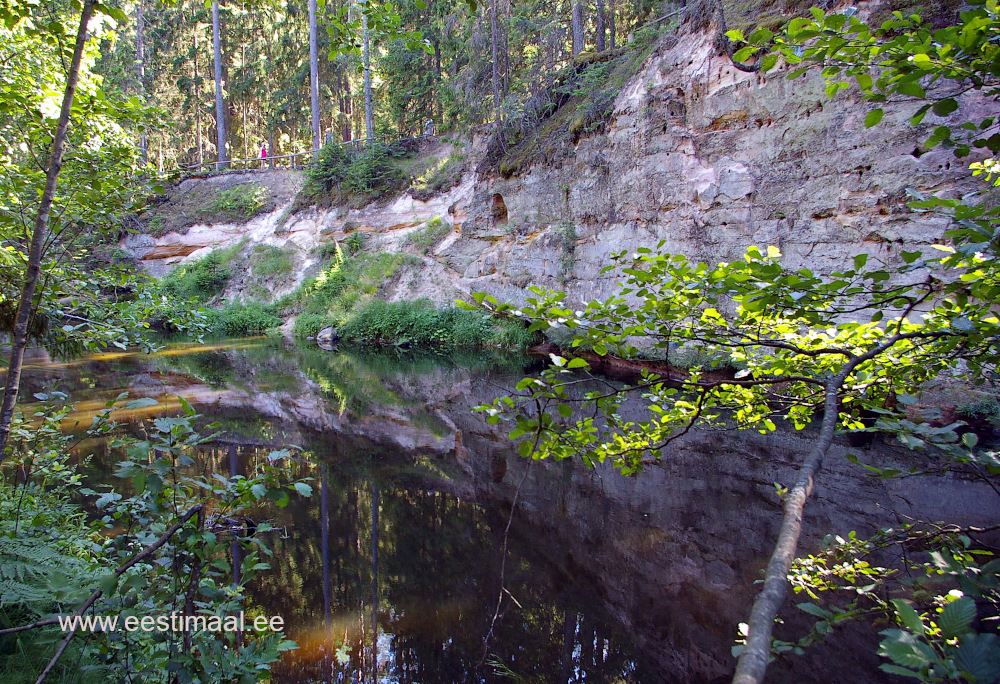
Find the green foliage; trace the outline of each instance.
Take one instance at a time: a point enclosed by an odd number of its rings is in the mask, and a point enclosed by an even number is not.
[[[214,334],[231,337],[261,334],[282,324],[282,319],[276,315],[273,308],[256,302],[252,302],[244,304],[231,303],[220,309],[210,309],[207,313],[207,320],[210,329]]]
[[[289,275],[294,267],[294,259],[291,251],[270,245],[261,244],[256,246],[250,257],[251,267],[255,275],[263,277],[273,277]]]
[[[402,254],[363,254],[347,259],[338,251],[334,261],[315,278],[308,279],[294,292],[276,302],[275,308],[287,315],[305,313],[328,315],[339,324],[361,300],[374,296],[382,285],[395,274],[408,259]]]
[[[1000,404],[995,397],[986,397],[975,402],[957,407],[955,411],[956,416],[963,419],[970,420],[982,421],[987,423],[996,429],[1000,429]]]
[[[251,218],[262,212],[268,204],[269,195],[266,189],[253,183],[249,183],[235,186],[217,191],[210,201],[209,210],[220,215],[234,215],[246,218]]]
[[[941,525],[908,524],[882,529],[865,541],[852,532],[848,537],[827,536],[821,552],[796,560],[790,578],[793,589],[820,603],[799,603],[798,608],[818,618],[809,633],[787,649],[799,651],[825,638],[844,623],[863,618],[884,620],[898,627],[883,630],[878,652],[889,661],[880,665],[883,671],[928,682],[959,681],[992,682],[1000,675],[1000,641],[995,633],[976,631],[976,620],[995,621],[1000,613],[1000,562],[989,552],[979,549],[970,536],[977,530]],[[907,548],[907,574],[871,563],[873,556]],[[911,598],[888,598],[904,587]]]
[[[341,144],[327,144],[322,148],[315,163],[310,165],[305,171],[306,183],[305,188],[312,194],[329,193],[336,188],[338,192],[338,197],[342,197],[342,184],[346,181],[348,169],[352,160],[351,148]]]
[[[562,222],[557,229],[556,238],[558,244],[560,248],[560,253],[559,270],[557,274],[557,280],[561,283],[565,283],[570,279],[575,263],[575,255],[576,243],[579,238],[574,224],[571,222]]]
[[[420,253],[425,255],[445,237],[451,232],[451,226],[443,222],[439,217],[435,217],[424,226],[416,230],[407,236],[405,244],[413,248]]]
[[[324,314],[306,312],[299,315],[296,319],[293,329],[293,335],[302,338],[314,337],[324,328],[335,324],[328,315]]]
[[[395,344],[410,343],[419,345],[492,346],[523,349],[529,346],[534,336],[527,332],[526,326],[508,323],[503,326],[496,326],[489,317],[479,313],[455,308],[438,309],[428,299],[409,302],[389,302],[374,300],[360,307],[345,320],[338,330],[344,339],[358,341],[390,342]]]
[[[0,484],[0,581],[6,586],[0,622],[4,627],[25,625],[53,613],[73,614],[89,594],[100,589],[92,612],[121,619],[177,613],[232,615],[244,608],[244,587],[268,567],[260,560],[270,552],[257,538],[214,533],[203,507],[210,502],[214,515],[221,519],[242,513],[264,497],[281,505],[294,493],[308,495],[311,487],[303,480],[291,479],[286,450],[276,452],[245,475],[207,477],[194,464],[194,453],[207,440],[192,428],[197,415],[182,398],[183,416],[153,419],[143,430],[143,441],[121,432],[113,421],[114,411],[146,408],[157,403],[147,399],[124,403],[125,394],[107,403],[86,433],[105,442],[121,459],[115,474],[127,484],[119,490],[109,487],[102,493],[80,486],[80,477],[65,450],[73,436],[64,436],[57,423],[69,407],[51,404],[62,397],[46,396],[46,407],[33,417],[44,425],[38,432],[22,420],[16,466],[28,479],[21,483],[5,475]],[[78,681],[117,681],[140,676],[145,681],[164,681],[182,671],[190,682],[259,681],[284,650],[295,647],[279,634],[245,632],[241,647],[235,648],[235,634],[204,631],[185,633],[131,632],[127,641],[114,633],[93,632],[75,639],[69,652]],[[5,681],[33,681],[63,635],[57,626],[47,626],[0,638],[0,669]],[[240,581],[235,583],[228,555],[232,544],[241,547]],[[125,571],[123,566],[158,539],[163,544],[144,561]],[[75,499],[85,497],[100,513],[95,521]]]
[[[169,296],[204,301],[221,294],[227,285],[232,274],[232,262],[242,250],[245,242],[230,247],[216,250],[203,257],[192,262],[177,266],[161,280],[161,289]]]
[[[399,188],[404,179],[402,174],[393,163],[391,150],[388,146],[378,143],[370,143],[354,156],[346,172],[345,184],[353,193],[367,201],[381,197]]]
[[[395,160],[409,155],[409,150],[404,147],[373,142],[360,148],[345,145],[328,144],[322,150],[316,163],[306,170],[306,181],[298,201],[300,206],[308,202],[317,202],[324,204],[349,201],[351,205],[360,207],[404,189],[405,179]]]
[[[363,250],[366,238],[365,234],[358,230],[356,230],[348,235],[344,242],[350,256],[354,256]],[[327,246],[329,245],[324,245],[324,250]]]

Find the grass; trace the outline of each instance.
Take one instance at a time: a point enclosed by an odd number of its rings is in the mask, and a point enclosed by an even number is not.
[[[282,321],[273,308],[256,302],[251,302],[246,304],[229,304],[220,309],[211,309],[207,311],[209,327],[213,333],[230,337],[244,336],[264,333],[268,330],[281,325]]]
[[[318,277],[309,280],[274,305],[274,310],[285,315],[298,314],[292,333],[299,338],[314,337],[323,327],[336,327],[342,338],[349,341],[423,345],[486,346],[523,349],[535,344],[539,339],[536,333],[529,333],[522,321],[497,321],[480,313],[451,308],[437,308],[428,299],[409,302],[387,302],[377,298],[380,289],[404,267],[420,262],[416,257],[399,254],[361,254],[355,257],[344,257],[341,252]]]
[[[288,275],[294,269],[294,257],[291,251],[270,245],[261,244],[256,247],[250,257],[253,272],[257,275],[263,277],[275,277]]]
[[[245,246],[245,240],[231,247],[215,250],[204,257],[191,262],[177,266],[161,280],[160,287],[163,293],[172,297],[184,299],[194,299],[205,301],[222,293],[232,276],[232,262]]]
[[[424,345],[448,345],[464,347],[484,346],[523,349],[534,344],[535,338],[520,321],[505,320],[498,322],[481,313],[452,307],[438,309],[430,300],[400,302],[370,301],[357,308],[338,329],[343,338],[350,341]]]
[[[450,225],[442,221],[440,217],[435,217],[421,228],[408,235],[405,244],[412,247],[417,251],[425,255],[445,237],[450,233],[452,229]]]
[[[253,183],[249,183],[219,190],[211,197],[208,208],[211,212],[221,216],[229,215],[244,218],[251,218],[259,214],[268,206],[269,196],[267,190]]]

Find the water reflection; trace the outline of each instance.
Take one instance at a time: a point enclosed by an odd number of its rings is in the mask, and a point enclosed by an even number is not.
[[[613,622],[601,609],[597,589],[581,579],[567,576],[534,550],[539,540],[527,540],[515,534],[511,539],[505,585],[508,595],[488,646],[483,647],[500,591],[500,551],[507,512],[501,507],[489,507],[399,481],[391,469],[366,474],[344,473],[333,464],[320,466],[318,499],[295,502],[286,509],[273,511],[276,525],[286,531],[273,539],[274,568],[253,590],[253,597],[264,609],[292,618],[289,635],[301,645],[275,670],[282,682],[461,682],[502,681],[498,672],[509,671],[528,681],[553,682],[585,681],[606,682],[658,681]]]
[[[453,356],[347,349],[332,354],[311,348],[291,348],[277,340],[258,339],[200,349],[177,344],[156,355],[116,354],[55,363],[37,357],[24,374],[28,392],[57,387],[79,402],[70,422],[83,424],[122,392],[160,399],[163,413],[180,410],[176,394],[193,403],[210,420],[222,423],[225,436],[201,449],[197,463],[207,473],[240,474],[281,444],[297,443],[305,460],[299,473],[314,477],[315,494],[281,509],[271,504],[256,516],[273,522],[276,530],[265,535],[273,568],[250,587],[250,612],[284,617],[288,635],[299,644],[274,670],[279,682],[664,682],[654,662],[632,646],[632,639],[605,610],[601,587],[586,574],[573,575],[548,555],[547,540],[534,537],[519,516],[512,527],[501,589],[501,551],[510,509],[504,499],[475,495],[460,431],[432,397],[466,392],[469,373],[516,379],[529,361],[499,354]],[[110,481],[114,458],[103,443],[81,444],[82,451],[92,454],[95,479]],[[492,482],[504,480],[506,459],[492,454]],[[120,413],[119,418],[136,423],[155,414],[149,408]],[[235,581],[239,581],[240,551],[235,542],[230,552]],[[336,430],[319,429],[338,419]]]

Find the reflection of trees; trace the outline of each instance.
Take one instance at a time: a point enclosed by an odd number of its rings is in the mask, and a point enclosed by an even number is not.
[[[288,633],[302,648],[287,654],[274,678],[283,682],[502,682],[494,669],[506,666],[527,682],[585,681],[589,682],[660,681],[663,676],[640,673],[627,640],[598,609],[597,590],[586,580],[559,568],[566,553],[557,540],[529,536],[528,519],[514,521],[504,586],[516,602],[507,597],[487,653],[483,645],[499,592],[499,554],[507,512],[430,490],[454,465],[413,453],[386,450],[360,436],[329,433],[312,437],[307,447],[323,465],[311,467],[315,494],[311,499],[294,498],[285,510],[268,504],[254,517],[274,523],[276,530],[259,536],[274,553],[265,560],[273,567],[253,586],[246,610],[285,617]],[[134,357],[117,366],[91,364],[67,374],[66,383],[84,389],[98,376],[111,397],[135,375],[156,370],[187,373],[252,392],[282,388],[292,393],[305,375],[327,378],[356,414],[381,406],[404,407],[410,421],[434,433],[425,394],[438,383],[450,390],[458,366],[487,367],[495,361],[396,352],[341,351],[333,354],[310,349],[288,353],[269,340],[235,349],[207,352],[225,358],[201,360],[194,354],[165,355],[144,363]],[[281,426],[243,408],[209,416],[223,421],[224,436],[198,450],[197,466],[206,476],[246,473],[271,450],[258,444],[279,442]],[[97,445],[94,481],[110,481],[115,455]]]
[[[273,537],[273,572],[266,574],[253,590],[254,600],[268,614],[281,614],[289,621],[289,635],[301,645],[275,671],[280,682],[430,682],[501,681],[489,661],[498,660],[529,681],[634,681],[634,658],[626,641],[595,608],[594,591],[559,572],[524,539],[512,538],[506,586],[521,607],[508,600],[485,659],[482,640],[489,626],[498,587],[500,537],[506,522],[505,515],[443,493],[401,484],[386,471],[346,474],[333,464],[320,466],[317,496],[273,512],[275,523],[287,532]]]

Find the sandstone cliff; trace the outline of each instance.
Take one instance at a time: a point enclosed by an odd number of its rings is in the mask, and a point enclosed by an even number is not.
[[[613,279],[599,274],[612,252],[665,242],[665,249],[706,261],[739,259],[748,245],[777,245],[793,265],[804,264],[823,272],[841,266],[849,255],[864,252],[874,259],[893,260],[900,249],[922,248],[940,239],[947,220],[909,211],[906,190],[955,196],[973,187],[966,164],[942,148],[924,151],[919,144],[940,120],[931,114],[918,129],[907,123],[915,105],[888,105],[882,125],[866,130],[862,120],[870,107],[851,89],[830,100],[817,73],[790,82],[782,69],[766,76],[738,71],[714,44],[714,32],[694,32],[682,27],[662,40],[618,95],[604,133],[564,141],[548,163],[530,165],[511,177],[473,172],[486,149],[486,135],[475,136],[465,151],[471,159],[460,185],[423,202],[406,194],[389,203],[356,210],[311,208],[290,215],[291,195],[276,193],[278,208],[244,225],[198,225],[160,237],[132,236],[123,244],[153,272],[243,239],[296,250],[299,276],[275,289],[287,292],[313,263],[315,250],[325,242],[343,238],[356,227],[370,236],[365,249],[406,251],[406,236],[437,217],[455,230],[411,267],[410,277],[397,278],[384,295],[396,299],[426,296],[445,303],[472,290],[489,292],[502,299],[519,299],[529,283],[564,288],[578,301],[609,293]],[[239,177],[184,181],[189,185],[249,182],[284,188],[302,181],[294,171],[269,171]],[[244,298],[237,285],[231,296]]]

